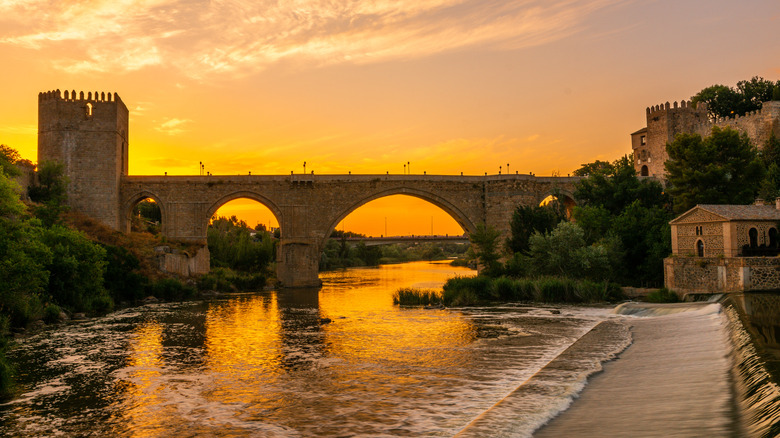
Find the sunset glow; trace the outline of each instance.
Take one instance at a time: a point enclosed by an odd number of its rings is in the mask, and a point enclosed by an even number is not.
[[[0,0],[0,57],[3,61],[0,114],[0,140],[33,161],[37,159],[37,93],[55,89],[116,91],[130,110],[130,173],[136,175],[198,175],[200,161],[211,174],[285,174],[303,172],[303,161],[314,174],[394,174],[411,173],[484,175],[501,172],[566,175],[588,161],[615,159],[631,151],[629,134],[645,125],[645,106],[688,98],[703,87],[718,83],[729,85],[756,75],[780,80],[780,5],[776,0],[755,0],[746,5],[728,1],[640,2],[631,0],[501,1],[440,0],[247,2],[236,0],[193,2],[174,0],[59,2],[40,0]],[[347,229],[372,235],[384,234],[385,208],[404,214],[389,220],[388,234],[430,233],[432,215],[436,234],[461,234],[459,227],[438,208],[412,198],[372,203],[347,218]],[[262,210],[244,217],[250,225],[269,222]],[[220,214],[237,214],[248,211],[245,203],[220,209]]]

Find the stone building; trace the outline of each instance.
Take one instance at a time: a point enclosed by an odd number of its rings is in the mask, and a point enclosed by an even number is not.
[[[756,205],[698,205],[671,221],[672,256],[664,260],[665,287],[680,292],[690,292],[709,293],[780,289],[780,240],[778,234],[778,224],[780,220],[780,198],[774,206],[766,205],[759,201]]]
[[[708,116],[706,104],[699,104],[695,107],[689,102],[684,101],[671,103],[667,103],[646,108],[646,127],[631,134],[635,169],[639,175],[663,178],[665,174],[664,163],[668,158],[666,151],[666,145],[674,140],[675,136],[680,133],[698,133],[704,137],[710,135],[713,126],[733,128],[745,133],[757,147],[762,148],[773,133],[780,137],[780,101],[764,102],[761,110],[754,111],[742,116],[712,119]]]

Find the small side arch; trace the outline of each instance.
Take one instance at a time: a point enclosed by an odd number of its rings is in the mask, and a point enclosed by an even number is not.
[[[643,165],[640,171],[640,176],[649,176],[649,170],[647,165]]]
[[[351,205],[335,218],[328,227],[322,242],[322,247],[326,243],[330,235],[337,225],[350,214],[362,206],[374,200],[390,196],[399,195],[403,195],[412,196],[421,199],[430,203],[441,209],[449,215],[469,234],[477,229],[474,221],[465,214],[457,207],[447,200],[439,196],[432,193],[412,188],[398,187],[379,192],[374,193],[363,198]]]
[[[131,232],[131,217],[133,210],[137,204],[145,199],[151,199],[160,207],[161,221],[165,228],[167,221],[167,206],[162,202],[157,194],[146,190],[143,190],[128,197],[121,211],[121,222],[122,220],[121,229],[125,232]]]

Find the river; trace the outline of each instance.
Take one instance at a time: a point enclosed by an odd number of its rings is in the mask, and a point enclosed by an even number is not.
[[[115,436],[122,437],[189,436],[452,436],[496,404],[598,323],[608,317],[610,309],[557,306],[513,306],[455,309],[406,308],[392,305],[392,293],[400,287],[439,288],[448,277],[474,275],[474,271],[438,263],[424,262],[322,273],[322,290],[274,291],[225,295],[208,301],[156,304],[122,310],[101,318],[52,327],[20,340],[10,356],[19,371],[20,396],[0,407],[0,436]],[[530,417],[523,419],[526,435],[562,408],[560,403],[547,404]]]

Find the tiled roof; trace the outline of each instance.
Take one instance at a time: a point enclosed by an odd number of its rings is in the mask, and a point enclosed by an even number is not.
[[[696,205],[701,209],[723,217],[728,220],[780,220],[780,211],[773,205]]]

